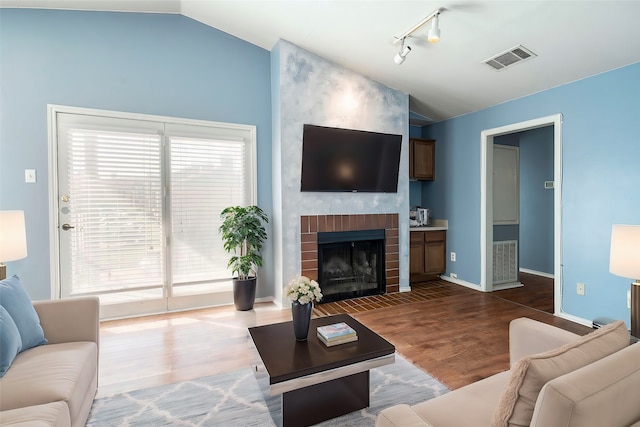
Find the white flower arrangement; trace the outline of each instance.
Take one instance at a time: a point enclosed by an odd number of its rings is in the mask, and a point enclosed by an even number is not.
[[[315,301],[320,301],[323,296],[319,285],[316,281],[312,280],[305,276],[298,276],[290,281],[285,288],[285,294],[292,302],[296,301],[300,304],[306,304]]]

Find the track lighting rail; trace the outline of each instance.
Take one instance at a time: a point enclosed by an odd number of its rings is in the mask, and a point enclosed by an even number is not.
[[[406,38],[412,35],[412,34],[441,13],[446,9],[443,8],[439,8],[433,12],[400,36],[399,37],[395,37],[394,44],[398,44],[403,42]]]

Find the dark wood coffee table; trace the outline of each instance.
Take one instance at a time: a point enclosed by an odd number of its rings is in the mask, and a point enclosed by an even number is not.
[[[271,414],[278,425],[280,416],[284,427],[293,426],[306,426],[314,424],[364,408],[369,406],[369,369],[393,363],[395,359],[395,347],[387,341],[348,315],[334,315],[311,320],[308,340],[300,343],[295,340],[292,322],[286,322],[249,328],[255,355],[254,371],[267,401],[269,396],[282,395],[279,414]],[[358,341],[327,347],[316,337],[316,327],[343,321],[357,331]]]

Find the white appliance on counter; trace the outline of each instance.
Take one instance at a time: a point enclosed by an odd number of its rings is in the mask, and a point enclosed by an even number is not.
[[[409,223],[410,227],[417,227],[428,226],[430,223],[430,210],[426,208],[415,207],[410,210],[410,216]]]

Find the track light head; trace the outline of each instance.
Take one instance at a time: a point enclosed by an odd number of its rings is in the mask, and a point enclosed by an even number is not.
[[[432,20],[432,26],[428,33],[428,41],[431,43],[436,43],[440,41],[439,17],[439,13],[437,13]]]
[[[401,65],[405,60],[407,55],[409,54],[411,50],[411,46],[405,46],[404,43],[404,39],[402,39],[402,44],[401,49],[394,57],[394,61],[397,65]]]

